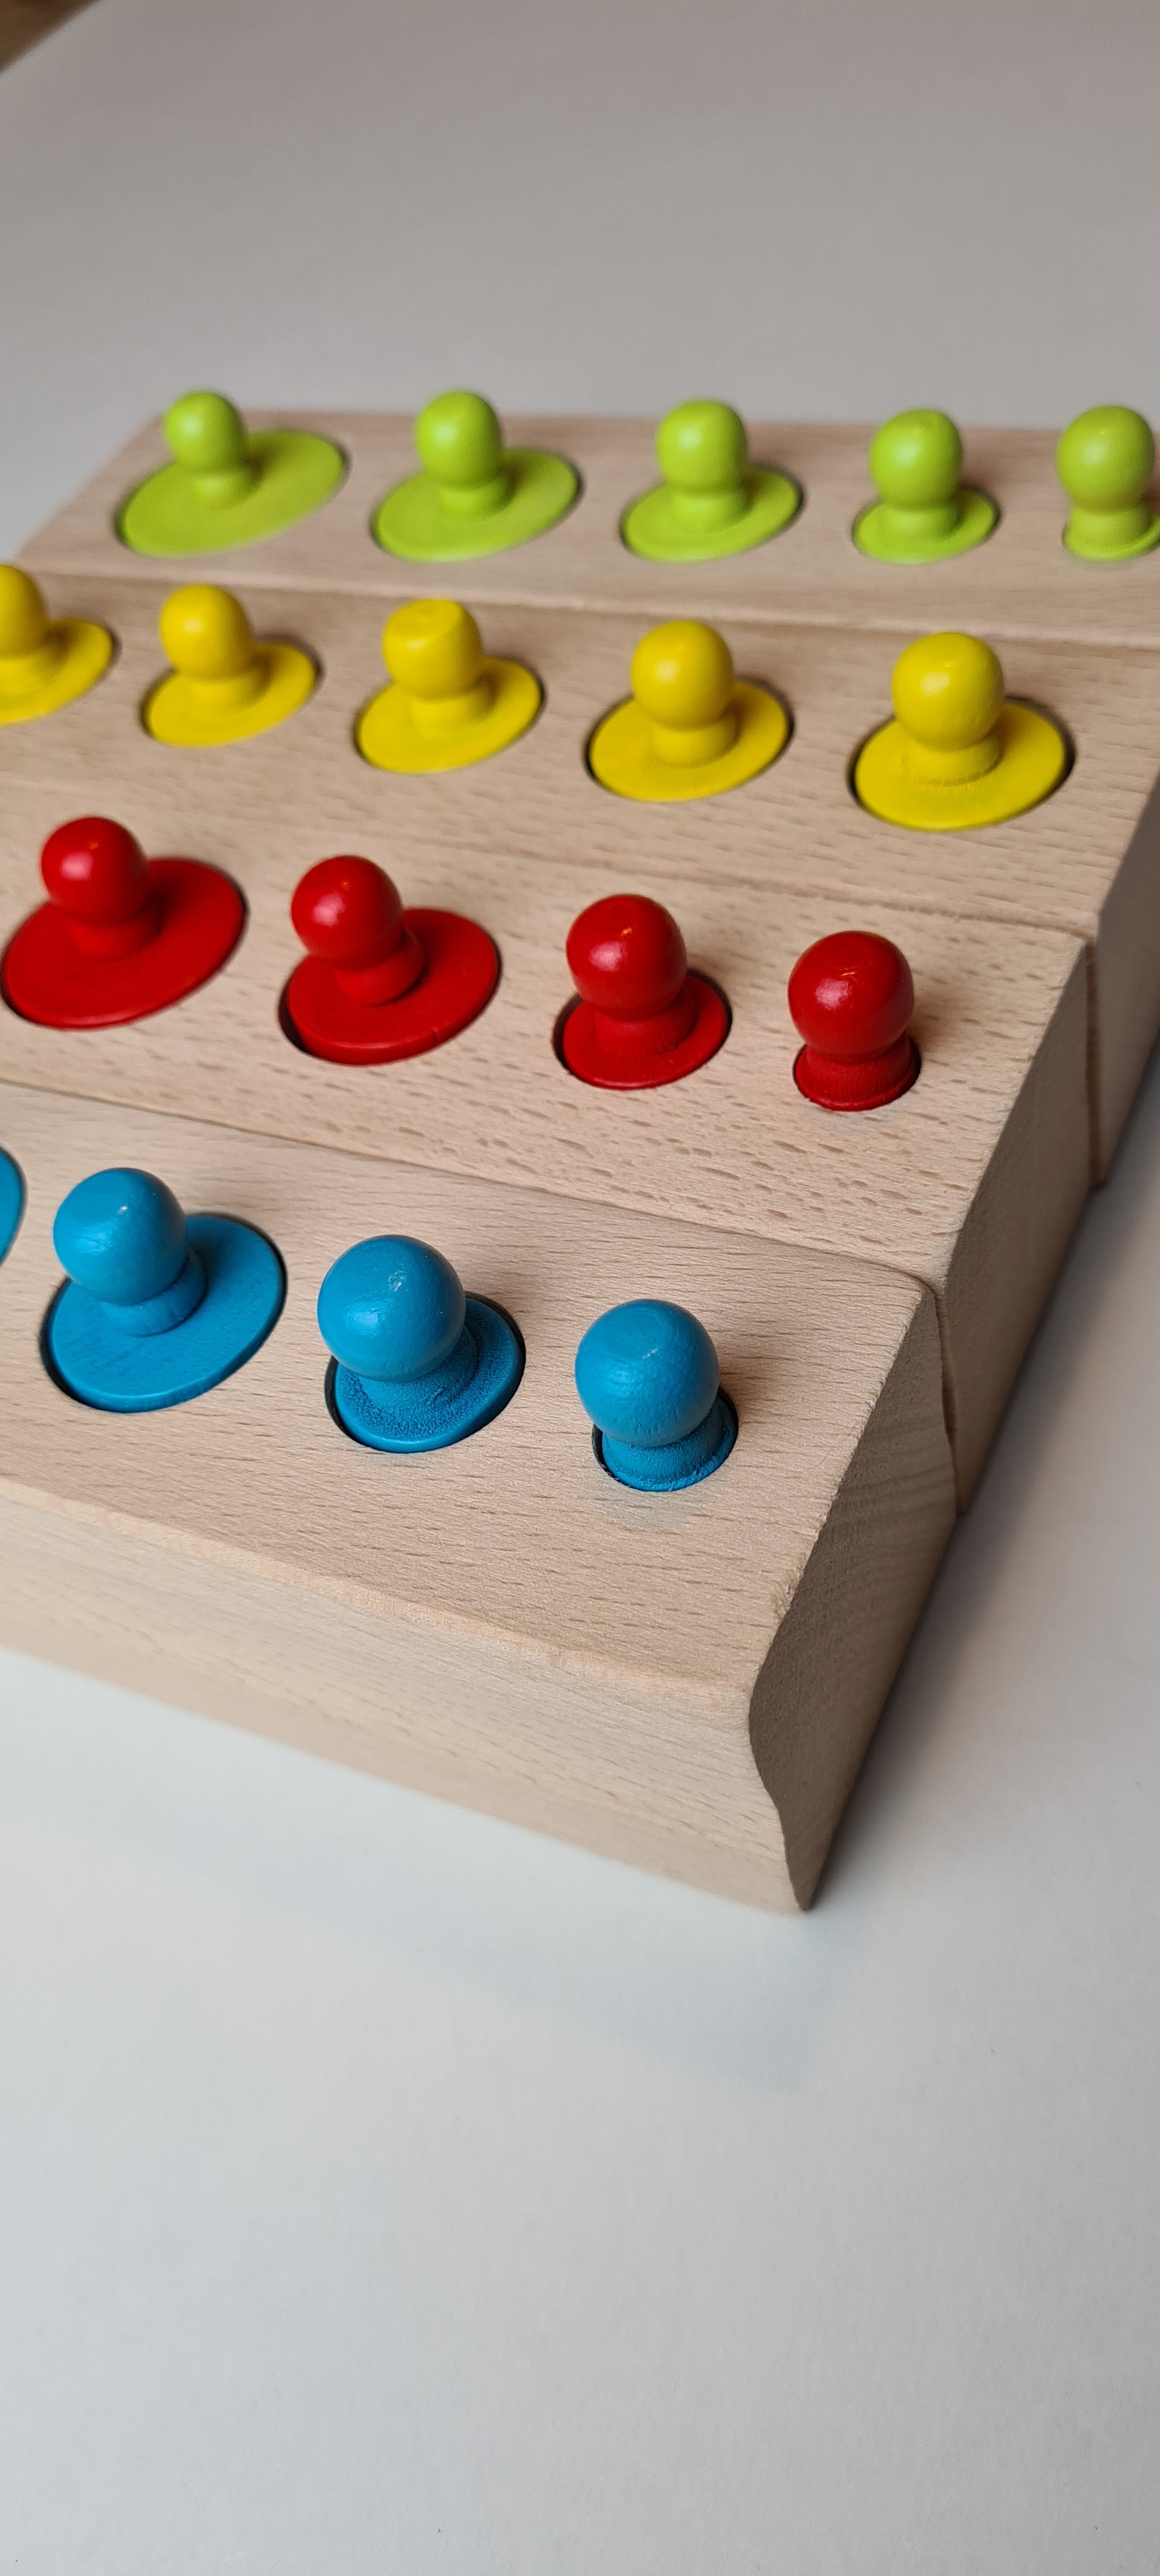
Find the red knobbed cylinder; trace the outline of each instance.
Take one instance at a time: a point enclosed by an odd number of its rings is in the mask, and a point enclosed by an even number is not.
[[[427,964],[422,942],[404,919],[401,897],[389,875],[374,863],[360,856],[338,856],[318,863],[302,878],[292,898],[290,910],[294,929],[308,952],[332,968],[338,988],[354,1002],[372,1005],[393,1001],[412,989]]]
[[[427,1052],[463,1031],[490,1000],[499,976],[499,954],[485,929],[459,914],[431,908],[404,909],[396,887],[384,870],[362,856],[341,855],[316,864],[299,882],[289,906],[294,927],[308,952],[291,975],[282,999],[283,1024],[305,1052],[332,1063],[378,1066]]]
[[[41,857],[41,875],[51,902],[67,918],[75,946],[83,956],[114,961],[137,953],[154,937],[159,925],[158,907],[152,898],[147,861],[137,840],[124,826],[101,816],[85,816],[61,825],[45,842]]]
[[[814,943],[798,960],[788,981],[789,1012],[804,1042],[794,1066],[795,1081],[805,1096],[818,1105],[831,1110],[863,1110],[884,1106],[910,1088],[919,1070],[919,1056],[907,1029],[914,1007],[913,979],[905,956],[892,942],[874,933],[850,930],[835,933]]]
[[[714,987],[688,970],[686,948],[678,924],[663,906],[648,897],[626,894],[605,898],[588,907],[572,925],[565,951],[580,1001],[563,1022],[559,1040],[566,1065],[583,1080],[608,1088],[656,1087],[692,1071],[716,1052],[728,1030],[728,1009]]]
[[[88,1029],[125,1024],[164,1009],[198,988],[225,964],[243,931],[246,910],[239,890],[221,870],[202,861],[177,857],[146,858],[131,831],[106,817],[86,816],[62,824],[44,843],[40,870],[49,897],[19,925],[0,960],[0,992],[11,1009],[36,1024],[61,1029]]]
[[[580,997],[595,1009],[618,1020],[652,1022],[673,1010],[684,994],[687,974],[687,953],[679,925],[662,905],[646,897],[628,895],[605,898],[588,907],[573,924],[566,943],[567,961]],[[691,1022],[692,1011],[682,1004],[680,1035]]]

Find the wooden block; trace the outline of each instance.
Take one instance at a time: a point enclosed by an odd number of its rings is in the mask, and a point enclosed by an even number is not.
[[[612,1095],[573,1079],[552,1051],[553,1026],[572,989],[563,954],[569,924],[586,903],[617,888],[615,875],[417,847],[403,883],[405,900],[467,911],[493,932],[504,964],[499,991],[481,1018],[448,1046],[396,1065],[344,1069],[297,1052],[279,1027],[277,1001],[300,954],[287,901],[298,873],[319,854],[301,817],[264,818],[252,838],[178,800],[149,814],[150,848],[212,859],[239,878],[250,906],[247,934],[227,969],[176,1008],[119,1029],[57,1033],[0,1013],[0,1077],[438,1168],[852,1254],[915,1273],[935,1294],[945,1354],[947,1408],[962,1501],[969,1500],[1031,1333],[1055,1277],[1087,1190],[1089,1155],[1086,1083],[1086,964],[1080,944],[1061,934],[861,904],[854,919],[900,945],[915,975],[921,1079],[901,1100],[874,1114],[831,1116],[803,1099],[792,1078],[798,1044],[784,996],[793,961],[816,938],[847,923],[826,898],[662,877],[652,887],[682,924],[693,963],[723,987],[735,1013],[726,1046],[692,1078],[651,1091]],[[29,903],[31,856],[53,809],[27,790],[0,821],[0,937],[6,939]]]
[[[28,1179],[28,1210],[0,1276],[1,1520],[5,1561],[0,1630],[14,1644],[757,1904],[787,1907],[808,1902],[843,1803],[953,1521],[933,1300],[914,1281],[869,1264],[198,1124],[6,1087],[0,1094],[0,1132]],[[270,1233],[287,1262],[287,1308],[268,1342],[240,1373],[190,1405],[150,1415],[113,1417],[72,1402],[38,1359],[38,1329],[59,1279],[49,1235],[58,1200],[85,1173],[117,1161],[157,1169],[187,1205],[247,1218]],[[349,1242],[385,1229],[414,1232],[445,1250],[471,1290],[501,1301],[522,1327],[528,1366],[515,1399],[489,1428],[455,1449],[401,1460],[360,1448],[329,1417],[313,1303],[326,1266]],[[640,1292],[672,1296],[699,1314],[714,1337],[741,1428],[729,1462],[701,1487],[664,1498],[626,1492],[598,1467],[571,1380],[580,1332],[606,1305]]]
[[[849,535],[855,516],[873,496],[866,463],[868,426],[752,424],[751,458],[786,469],[805,490],[805,506],[792,526],[771,544],[705,565],[651,565],[628,551],[618,534],[625,506],[658,479],[652,421],[586,418],[509,419],[505,429],[512,443],[543,446],[569,456],[583,476],[581,501],[555,529],[522,547],[454,566],[411,565],[386,554],[370,536],[371,513],[385,490],[416,467],[410,416],[252,413],[254,428],[292,421],[334,438],[351,460],[347,483],[324,509],[285,534],[232,554],[188,558],[171,566],[171,579],[362,593],[384,601],[448,593],[475,602],[554,604],[627,613],[643,621],[674,614],[859,627],[905,634],[963,627],[999,639],[1031,636],[1160,648],[1160,552],[1106,568],[1076,560],[1061,543],[1067,507],[1054,470],[1055,432],[981,428],[964,432],[965,479],[984,487],[1001,505],[998,529],[984,545],[946,563],[906,567],[881,564],[861,554]],[[158,422],[152,422],[34,537],[20,558],[33,572],[155,580],[159,565],[124,548],[114,530],[116,508],[134,486],[168,457]]]
[[[139,723],[139,704],[162,667],[155,622],[164,586],[92,579],[52,586],[53,608],[105,618],[122,648],[110,675],[84,699],[39,723],[0,729],[0,784],[52,788],[54,819],[99,806],[144,831],[180,797],[199,848],[220,821],[240,847],[258,847],[269,825],[302,827],[311,856],[360,847],[406,879],[411,855],[427,842],[526,857],[548,872],[574,860],[610,872],[620,886],[680,876],[817,894],[845,915],[872,902],[1056,929],[1084,942],[1091,959],[1091,1080],[1094,1172],[1106,1171],[1160,1019],[1160,658],[1030,641],[1006,649],[1008,688],[1050,708],[1066,726],[1076,751],[1074,770],[1044,806],[992,830],[931,835],[885,825],[856,804],[847,781],[852,751],[887,713],[894,642],[879,635],[726,627],[741,670],[781,691],[793,713],[794,734],[783,757],[749,785],[698,803],[642,805],[606,793],[589,774],[583,752],[595,721],[624,694],[636,628],[629,620],[508,606],[490,612],[484,638],[496,650],[528,661],[546,683],[544,711],[523,740],[490,760],[440,776],[400,777],[369,768],[353,748],[352,719],[381,678],[379,602],[296,592],[261,594],[260,628],[310,644],[324,673],[312,702],[274,732],[217,750],[176,751],[150,740]]]

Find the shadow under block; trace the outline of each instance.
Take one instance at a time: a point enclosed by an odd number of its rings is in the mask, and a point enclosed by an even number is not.
[[[2,1632],[6,1642],[746,1901],[778,1908],[805,1904],[953,1521],[934,1302],[915,1282],[866,1264],[210,1127],[4,1087],[0,1128],[28,1178],[28,1212],[0,1276]],[[60,1275],[50,1247],[54,1208],[84,1173],[117,1160],[161,1170],[187,1209],[222,1209],[267,1231],[285,1256],[289,1292],[280,1324],[245,1369],[192,1404],[150,1415],[112,1417],[72,1402],[41,1367],[37,1332]],[[466,1283],[513,1312],[527,1341],[527,1369],[513,1402],[486,1430],[456,1448],[413,1459],[385,1458],[346,1439],[327,1412],[314,1304],[323,1271],[347,1243],[382,1229],[414,1232],[441,1245]],[[691,1305],[713,1334],[741,1428],[731,1460],[701,1487],[665,1498],[628,1493],[599,1468],[571,1377],[579,1335],[605,1305],[657,1292]]]
[[[255,1130],[869,1259],[918,1276],[935,1294],[944,1351],[947,1405],[961,1500],[969,1500],[1036,1321],[1056,1276],[1087,1191],[1086,965],[1079,943],[1058,934],[861,904],[857,919],[901,946],[915,975],[920,1079],[898,1102],[873,1114],[832,1116],[802,1098],[791,1072],[799,1043],[784,997],[796,956],[835,924],[826,899],[665,877],[654,887],[682,925],[692,963],[722,986],[734,1010],[728,1041],[693,1077],[646,1092],[604,1093],[573,1078],[553,1052],[553,1026],[570,993],[564,939],[583,903],[616,886],[577,868],[539,869],[464,852],[419,852],[406,880],[407,900],[461,909],[486,924],[501,948],[501,985],[485,1012],[448,1046],[395,1065],[344,1069],[294,1048],[278,1026],[277,999],[301,953],[288,917],[289,890],[315,852],[294,817],[242,845],[225,826],[202,830],[197,850],[237,875],[250,905],[247,932],[226,969],[176,1008],[118,1029],[46,1031],[0,1008],[0,1078]],[[9,803],[0,828],[0,939],[25,910],[45,808],[28,792]],[[168,850],[195,823],[181,807],[148,819]]]
[[[238,854],[259,846],[273,821],[306,862],[348,848],[380,859],[414,902],[416,857],[431,842],[535,862],[545,875],[574,860],[611,873],[615,885],[660,891],[667,876],[818,894],[828,906],[825,929],[860,920],[870,903],[1057,929],[1083,942],[1091,959],[1090,1078],[1094,1175],[1106,1172],[1160,1019],[1160,656],[1029,641],[1005,650],[1008,691],[1050,708],[1066,727],[1077,756],[1071,774],[1042,806],[990,830],[933,834],[887,825],[856,804],[847,780],[852,751],[889,712],[894,643],[883,636],[794,627],[762,631],[725,625],[740,671],[785,695],[795,728],[786,752],[761,776],[727,794],[677,806],[638,805],[602,790],[585,768],[584,749],[596,719],[624,694],[636,625],[624,619],[509,606],[492,612],[484,632],[488,649],[530,663],[546,685],[542,714],[519,743],[478,765],[437,776],[401,776],[371,769],[353,748],[353,718],[382,679],[379,602],[274,590],[251,600],[259,631],[308,644],[322,668],[311,702],[272,733],[214,750],[176,750],[151,740],[139,721],[140,702],[163,666],[156,625],[165,585],[153,583],[89,579],[50,586],[49,606],[109,623],[121,647],[107,678],[85,698],[39,723],[0,729],[0,789],[49,788],[48,821],[104,807],[161,853],[155,830],[176,816],[192,854],[209,856],[208,835],[227,830]],[[34,853],[26,853],[26,888],[35,889]]]
[[[1160,648],[1160,552],[1107,567],[1076,559],[1061,541],[1068,506],[1054,470],[1055,431],[977,429],[964,432],[964,478],[999,501],[1001,520],[988,542],[956,558],[918,566],[887,565],[861,554],[849,534],[856,515],[874,496],[866,462],[871,426],[749,424],[751,461],[780,467],[802,486],[805,504],[790,527],[765,546],[703,564],[654,564],[633,555],[618,535],[626,505],[658,480],[653,421],[591,418],[505,419],[507,441],[566,454],[582,475],[579,503],[555,528],[522,547],[453,565],[410,563],[384,553],[370,535],[371,512],[388,487],[416,470],[412,418],[406,415],[246,413],[251,428],[293,424],[329,436],[351,460],[347,482],[325,507],[283,534],[243,550],[174,560],[172,578],[359,592],[383,601],[450,593],[474,603],[527,602],[626,612],[645,621],[675,613],[867,628],[905,635],[960,626],[1000,640],[1029,635]],[[120,544],[114,514],[130,489],[169,458],[158,420],[147,426],[33,537],[20,559],[31,571],[156,580],[159,565]]]

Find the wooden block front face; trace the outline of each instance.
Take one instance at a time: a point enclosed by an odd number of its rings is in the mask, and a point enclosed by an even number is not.
[[[968,1497],[1086,1193],[1089,1159],[1086,1077],[1086,962],[1077,942],[1059,934],[868,905],[836,910],[829,899],[664,877],[653,888],[681,923],[692,963],[722,987],[734,1012],[728,1041],[708,1065],[676,1084],[625,1095],[596,1090],[565,1071],[552,1036],[571,989],[563,945],[575,914],[618,884],[606,871],[546,868],[418,845],[402,882],[406,900],[465,911],[490,929],[503,958],[499,991],[474,1026],[440,1049],[399,1064],[345,1069],[295,1050],[279,1025],[278,999],[300,954],[287,905],[297,874],[319,854],[299,819],[264,825],[253,843],[221,821],[190,850],[195,814],[180,805],[153,815],[149,847],[214,859],[242,883],[250,911],[245,937],[225,971],[176,1008],[116,1030],[56,1033],[0,1012],[0,1077],[269,1133],[865,1257],[922,1278],[938,1302],[961,1495]],[[921,1077],[903,1098],[875,1113],[830,1115],[804,1099],[792,1079],[798,1042],[785,1000],[793,962],[817,938],[847,925],[876,930],[903,949],[915,978]],[[0,933],[8,937],[27,899],[28,862],[49,809],[28,790],[6,813],[0,850]]]
[[[933,1303],[912,1281],[868,1265],[660,1220],[11,1088],[0,1094],[0,1133],[28,1181],[25,1221],[0,1272],[0,1374],[5,1435],[0,1504],[7,1572],[0,1617],[8,1640],[760,1904],[805,1902],[954,1515]],[[240,1373],[191,1405],[118,1419],[73,1403],[43,1371],[36,1337],[59,1278],[49,1235],[58,1200],[85,1173],[117,1161],[159,1171],[188,1207],[243,1216],[273,1237],[288,1268],[287,1306],[269,1341]],[[348,1441],[327,1412],[314,1304],[324,1269],[353,1240],[381,1231],[409,1231],[441,1246],[472,1290],[506,1306],[523,1332],[528,1362],[517,1396],[493,1424],[457,1448],[414,1459],[387,1458]],[[571,1379],[579,1334],[604,1307],[635,1294],[665,1295],[693,1308],[712,1332],[741,1426],[733,1457],[703,1486],[666,1498],[627,1493],[598,1467]]]
[[[409,886],[410,854],[431,843],[535,861],[546,871],[578,861],[633,886],[679,876],[816,894],[845,913],[866,903],[1042,925],[1084,940],[1094,956],[1092,1077],[1097,1171],[1106,1169],[1160,1018],[1160,800],[1152,794],[1160,760],[1160,656],[1109,656],[1072,646],[1020,644],[1004,654],[1009,691],[1049,708],[1066,728],[1077,755],[1070,776],[1043,806],[991,830],[932,834],[886,825],[857,805],[847,779],[853,751],[888,714],[894,643],[883,636],[727,628],[740,670],[781,692],[793,715],[794,734],[780,760],[749,784],[697,803],[642,805],[601,789],[585,766],[585,747],[596,720],[624,694],[636,627],[625,620],[504,606],[485,620],[485,644],[532,665],[546,685],[543,712],[522,741],[478,765],[438,776],[399,776],[370,768],[353,747],[353,718],[382,678],[379,602],[271,592],[250,598],[259,631],[291,637],[315,651],[323,673],[312,701],[272,733],[214,750],[174,750],[147,737],[139,706],[163,665],[155,630],[161,587],[88,581],[53,586],[52,608],[105,619],[121,645],[111,674],[86,698],[39,723],[0,728],[0,786],[51,789],[51,820],[102,807],[146,835],[178,811],[203,854],[211,832],[228,828],[239,847],[258,848],[275,828],[316,858],[346,847],[380,858]]]
[[[582,498],[557,528],[523,546],[455,566],[410,565],[383,552],[370,535],[371,512],[388,487],[416,469],[411,419],[402,415],[296,414],[293,422],[334,438],[350,460],[346,484],[323,509],[285,534],[225,555],[190,557],[172,567],[172,579],[357,592],[385,601],[449,593],[476,602],[555,604],[622,611],[644,621],[673,614],[791,621],[909,633],[961,626],[996,638],[1040,636],[1160,648],[1160,552],[1106,567],[1079,561],[1062,544],[1067,505],[1054,471],[1055,434],[1047,431],[971,430],[964,433],[964,480],[982,487],[1000,504],[1000,524],[985,544],[956,559],[917,566],[886,565],[861,554],[850,534],[856,514],[874,497],[866,464],[870,427],[754,423],[749,432],[752,462],[779,466],[803,487],[806,504],[788,531],[753,551],[703,564],[657,565],[633,555],[621,541],[620,523],[627,504],[659,479],[650,421],[560,418],[508,420],[509,440],[566,454],[582,474]],[[114,514],[130,490],[168,457],[158,423],[150,424],[33,539],[21,559],[35,572],[155,579],[157,561],[135,555],[115,537]],[[252,427],[275,426],[290,415],[252,413]]]

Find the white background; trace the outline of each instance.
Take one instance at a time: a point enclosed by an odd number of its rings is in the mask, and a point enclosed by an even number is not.
[[[752,1915],[13,1657],[0,1658],[0,2569],[35,2576],[819,2576],[1148,2576],[1160,2566],[1158,2263],[1160,1248],[1160,1078],[1153,1072],[1110,1185],[1091,1206],[973,1511],[959,1532],[806,1921]],[[754,413],[872,418],[925,399],[970,418],[1051,423],[1109,397],[1160,413],[1160,12],[1114,0],[681,5],[649,0],[103,0],[0,79],[0,547],[11,550],[152,408],[207,379],[254,403],[413,406],[448,382],[476,382],[504,407],[646,409],[710,389]]]

